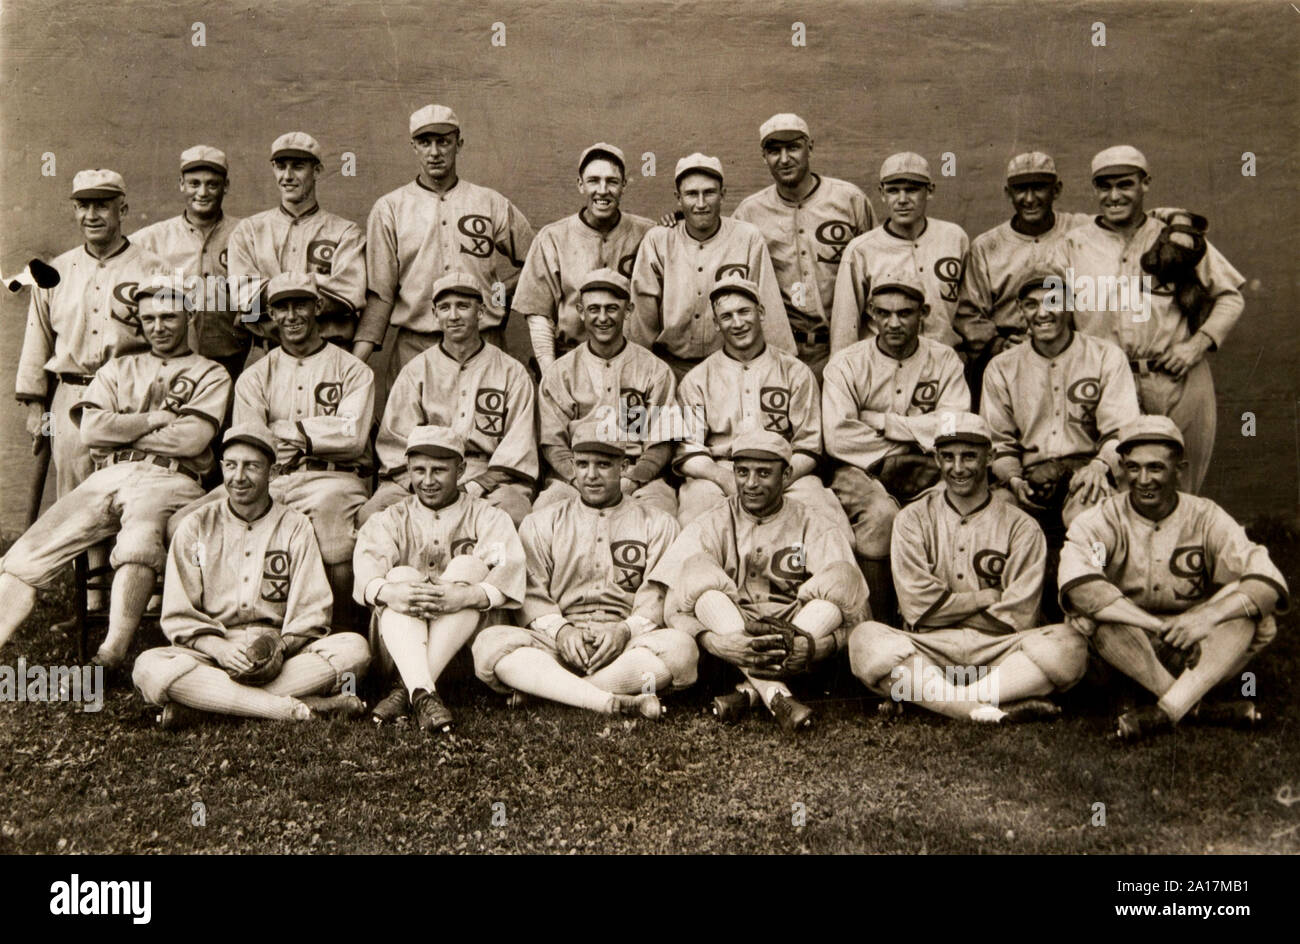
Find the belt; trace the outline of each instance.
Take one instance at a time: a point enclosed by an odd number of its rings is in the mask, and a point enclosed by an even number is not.
[[[277,464],[272,467],[272,471],[281,474],[300,471],[334,471],[350,473],[358,476],[366,474],[354,463],[338,463],[324,460],[305,458],[291,463]]]
[[[797,343],[807,345],[820,345],[829,343],[829,330],[826,328],[819,328],[812,331],[793,331],[794,338]]]
[[[116,464],[124,462],[147,462],[170,471],[182,474],[197,482],[202,482],[200,473],[182,465],[179,460],[164,457],[136,450],[118,450],[108,460],[108,464]]]
[[[1168,374],[1172,373],[1162,366],[1161,367],[1155,359],[1138,359],[1129,361],[1129,365],[1133,373],[1143,375],[1162,373]]]
[[[72,373],[58,373],[57,376],[60,382],[80,386],[87,386],[93,381],[93,375],[87,375]]]

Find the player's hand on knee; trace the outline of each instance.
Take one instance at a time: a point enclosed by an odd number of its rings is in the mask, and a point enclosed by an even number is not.
[[[784,638],[777,634],[754,636],[739,633],[731,634],[708,633],[705,639],[705,648],[714,655],[744,670],[773,671],[779,668],[785,657]]]
[[[376,598],[377,602],[389,607],[401,614],[421,619],[428,619],[438,615],[437,605],[437,597],[431,584],[426,583],[388,583],[383,586]]]
[[[250,671],[255,664],[249,657],[244,647],[232,641],[215,636],[205,638],[202,651],[215,660],[220,667],[231,673],[236,674]]]
[[[1011,479],[1008,484],[1021,506],[1037,510],[1045,510],[1044,506],[1037,503],[1034,498],[1032,490],[1026,480],[1021,477],[1017,476]]]
[[[1080,500],[1086,504],[1092,504],[1107,496],[1111,491],[1106,469],[1103,464],[1097,461],[1092,461],[1076,470],[1071,480],[1070,491],[1079,493]]]
[[[1181,650],[1190,649],[1207,637],[1213,628],[1213,624],[1198,613],[1186,612],[1169,619],[1166,623],[1167,628],[1163,634],[1164,641]]]
[[[594,629],[592,641],[595,647],[590,656],[587,666],[588,673],[593,673],[611,662],[622,653],[631,637],[631,631],[626,622],[604,624]]]
[[[589,655],[584,633],[571,623],[566,623],[558,630],[556,642],[558,652],[562,661],[575,670],[584,674],[587,672]]]

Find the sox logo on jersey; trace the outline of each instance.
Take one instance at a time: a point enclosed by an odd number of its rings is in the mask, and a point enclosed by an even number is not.
[[[993,588],[1000,588],[1007,561],[1007,555],[999,551],[986,549],[976,552],[972,560],[972,566],[979,580],[982,589]]]
[[[760,407],[765,417],[763,429],[777,433],[789,440],[793,434],[793,428],[789,416],[789,410],[791,395],[789,388],[770,386],[760,388],[759,397]]]
[[[184,375],[180,375],[173,378],[168,386],[168,393],[164,400],[162,408],[171,412],[178,413],[185,404],[192,398],[197,385],[193,378]]]
[[[124,306],[120,311],[117,305],[110,306],[110,316],[119,323],[129,326],[137,337],[143,337],[143,330],[136,311],[138,282],[134,281],[125,281],[115,285],[112,294],[114,300]]]
[[[730,263],[721,266],[716,270],[714,280],[717,281],[729,276],[737,276],[741,278],[749,278],[749,268],[747,264],[741,263]]]
[[[939,383],[937,380],[924,380],[917,383],[913,391],[911,402],[911,406],[918,409],[923,413],[933,412],[937,403]]]
[[[1207,596],[1210,579],[1206,564],[1206,554],[1203,546],[1184,546],[1175,549],[1170,558],[1169,570],[1172,575],[1187,581],[1190,588],[1185,592],[1176,588],[1174,592],[1176,600],[1198,600]]]
[[[645,542],[633,540],[611,541],[610,550],[616,572],[615,581],[620,588],[633,593],[640,587],[643,580],[647,561],[648,546]]]
[[[314,399],[320,411],[319,415],[335,415],[342,398],[342,383],[325,381],[317,384],[314,390]]]
[[[478,390],[475,397],[475,428],[487,435],[499,438],[504,436],[507,414],[505,393],[502,389],[483,387]]]
[[[289,592],[289,572],[290,558],[287,551],[269,550],[264,554],[264,570],[261,598],[271,603],[283,603],[287,601]]]
[[[1088,377],[1075,382],[1067,389],[1067,399],[1079,407],[1078,415],[1068,417],[1068,421],[1082,428],[1091,439],[1095,440],[1100,436],[1096,419],[1096,411],[1101,398],[1101,383],[1099,377]]]
[[[815,232],[816,240],[831,248],[830,256],[818,256],[816,261],[832,265],[838,265],[841,260],[844,250],[848,243],[856,234],[850,223],[840,220],[828,220],[820,225]]]
[[[332,271],[332,261],[339,242],[331,240],[315,240],[308,243],[307,250],[307,262],[320,275],[330,275]]]
[[[934,269],[935,274],[942,283],[941,297],[944,301],[953,302],[957,301],[962,272],[962,263],[960,259],[955,257],[942,257],[935,262]]]

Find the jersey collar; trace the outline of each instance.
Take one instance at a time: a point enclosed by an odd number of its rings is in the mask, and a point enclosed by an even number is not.
[[[920,239],[928,230],[928,215],[923,222],[924,224],[920,232],[914,237],[907,237],[900,234],[891,228],[892,219],[887,219],[882,227],[887,234],[894,238],[907,242],[914,242]]]
[[[456,183],[445,191],[439,191],[425,184],[417,174],[414,182],[418,187],[427,192],[443,197],[448,195],[462,184],[462,180],[458,175]]]
[[[881,356],[894,361],[900,364],[908,362],[917,355],[921,348],[921,341],[922,335],[918,335],[915,341],[915,345],[910,353],[908,353],[901,357],[896,357],[884,350],[880,343],[880,334],[873,335],[873,343],[876,350]]]
[[[943,495],[945,503],[955,514],[962,518],[969,518],[974,516],[988,507],[992,500],[992,494],[991,490],[987,493],[984,501],[970,511],[963,512],[954,505],[945,487],[943,490]]]
[[[1127,502],[1130,509],[1137,518],[1152,525],[1158,524],[1174,516],[1181,504],[1181,492],[1175,492],[1176,499],[1174,504],[1170,511],[1163,518],[1157,519],[1150,518],[1137,508],[1133,501],[1132,493],[1130,490]]]
[[[1028,339],[1026,342],[1037,356],[1048,361],[1052,361],[1065,355],[1074,346],[1078,334],[1077,330],[1071,328],[1069,339],[1064,347],[1055,356],[1048,356],[1039,351],[1034,345],[1032,338]]]
[[[622,219],[621,207],[617,212],[614,224],[608,231],[603,231],[599,229],[587,220],[585,214],[586,207],[584,205],[576,214],[580,222],[587,228],[598,235],[603,236],[613,232],[621,225]]]
[[[279,211],[285,216],[294,221],[300,220],[314,215],[321,211],[318,201],[309,209],[299,214],[295,215],[291,213],[281,202],[278,206]]]
[[[811,172],[815,180],[814,186],[801,200],[793,201],[787,199],[781,195],[779,188],[774,183],[773,188],[779,201],[788,206],[798,208],[802,207],[811,200],[819,191],[823,178],[815,172]]]
[[[583,342],[582,346],[585,350],[588,356],[596,360],[611,364],[621,359],[629,349],[630,344],[627,339],[623,337],[621,347],[611,356],[607,358],[595,352],[591,345],[590,338]]]
[[[82,248],[89,257],[99,262],[103,262],[125,253],[131,246],[129,239],[123,235],[123,242],[121,247],[108,255],[103,257],[99,257],[90,252],[88,247],[84,242]]]

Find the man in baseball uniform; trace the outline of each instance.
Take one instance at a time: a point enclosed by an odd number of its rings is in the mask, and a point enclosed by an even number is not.
[[[867,313],[873,323],[873,334],[837,352],[829,361],[823,375],[822,412],[826,452],[837,461],[831,487],[852,525],[854,550],[870,587],[873,611],[884,620],[893,611],[893,592],[889,560],[892,527],[899,508],[939,481],[940,473],[933,451],[934,436],[944,415],[971,409],[959,356],[949,347],[922,333],[929,311],[920,277],[906,269],[883,273],[874,280],[867,302]]]
[[[671,515],[626,497],[619,484],[632,465],[622,442],[611,440],[600,423],[585,420],[574,427],[572,445],[578,495],[533,512],[524,521],[519,534],[527,559],[527,593],[522,612],[523,627],[500,625],[486,629],[474,640],[473,653],[477,677],[501,693],[516,691],[603,713],[637,714],[654,719],[663,712],[656,693],[685,688],[694,683],[699,651],[690,633],[664,626],[664,587],[646,579],[680,533]]]
[[[723,346],[687,373],[678,390],[684,435],[673,466],[685,479],[679,490],[679,520],[684,527],[710,507],[736,495],[738,484],[729,460],[735,439],[750,429],[763,429],[780,435],[793,449],[785,481],[792,494],[841,524],[847,536],[850,526],[833,494],[821,484],[816,472],[821,455],[821,415],[817,382],[810,369],[793,354],[768,344],[761,329],[766,317],[759,285],[734,273],[716,282],[710,289],[711,314]]]
[[[1207,473],[1215,436],[1216,414],[1214,387],[1206,353],[1220,347],[1245,308],[1240,288],[1245,280],[1212,244],[1204,242],[1204,255],[1194,269],[1196,278],[1208,299],[1205,312],[1185,312],[1172,287],[1162,285],[1143,269],[1143,257],[1156,243],[1165,225],[1161,219],[1144,211],[1144,200],[1151,181],[1147,160],[1135,147],[1115,146],[1099,152],[1092,161],[1092,176],[1101,211],[1094,221],[1071,230],[1064,243],[1066,272],[1073,278],[1072,300],[1079,332],[1112,340],[1124,350],[1135,376],[1139,400],[1145,413],[1167,415],[1177,424],[1185,440],[1188,471],[1181,484],[1192,494],[1199,492]]]
[[[540,447],[549,467],[546,486],[533,505],[534,509],[579,495],[578,470],[573,457],[571,434],[576,424],[590,419],[599,422],[608,437],[625,443],[630,461],[620,478],[622,494],[677,515],[677,494],[661,476],[672,454],[670,414],[676,414],[676,381],[670,368],[647,350],[625,338],[622,328],[631,305],[629,280],[609,267],[590,272],[580,283],[580,311],[586,340],[544,371],[539,389]]]
[[[421,728],[430,731],[448,731],[454,719],[436,691],[436,682],[453,657],[482,626],[488,610],[517,609],[526,598],[526,558],[514,526],[505,512],[460,487],[465,461],[466,440],[446,426],[418,426],[411,431],[404,453],[412,493],[369,519],[361,528],[354,555],[356,601],[375,609],[378,635],[401,677],[398,685],[372,709],[377,723],[397,722],[413,708]]]
[[[485,341],[502,348],[508,303],[533,238],[533,230],[524,214],[509,200],[494,190],[459,179],[456,158],[465,144],[459,120],[449,107],[429,104],[412,113],[409,122],[411,145],[420,166],[415,180],[381,197],[372,208],[367,225],[368,286],[365,307],[352,352],[365,360],[382,345],[389,325],[397,329],[385,386],[390,387],[402,368],[415,356],[436,344],[441,330],[430,303],[433,283],[455,271],[469,273],[483,301],[482,330]]]
[[[780,675],[797,674],[832,656],[845,642],[849,629],[867,614],[867,590],[840,523],[788,493],[794,455],[789,442],[779,433],[757,428],[736,437],[731,447],[737,494],[691,521],[647,579],[667,587],[665,610],[668,624],[694,634],[699,648],[739,668],[746,679],[734,693],[714,699],[714,713],[721,721],[734,721],[761,699],[787,733],[793,734],[812,725],[813,711],[795,699]],[[781,635],[754,627],[753,620],[777,616],[796,627],[795,652]]]
[[[875,228],[874,213],[864,193],[852,183],[812,172],[811,159],[814,143],[805,120],[794,114],[776,114],[760,126],[760,147],[774,184],[741,200],[733,218],[754,224],[764,236],[797,345],[799,358],[812,369],[819,382],[830,351],[830,321],[837,274],[843,252],[850,240]]]
[[[853,673],[872,691],[890,699],[891,714],[909,701],[948,717],[990,723],[1025,721],[1057,715],[1060,709],[1043,697],[1069,688],[1083,677],[1088,659],[1085,637],[1066,625],[1041,626],[1038,606],[1044,574],[1045,541],[1041,530],[1027,514],[991,496],[987,473],[991,451],[991,431],[977,415],[950,414],[934,439],[944,481],[899,512],[893,525],[891,559],[904,626],[900,629],[872,620],[855,627],[848,641]]]
[[[925,325],[925,336],[952,346],[959,339],[953,327],[962,272],[969,244],[967,234],[957,224],[927,217],[927,202],[935,188],[928,163],[919,153],[903,152],[888,156],[881,165],[879,189],[888,214],[884,224],[852,240],[844,250],[836,280],[831,323],[831,352],[838,352],[872,331],[870,321],[862,317],[874,280],[888,273],[912,272],[921,280],[930,312]]]
[[[115,170],[95,169],[75,173],[71,200],[84,243],[50,262],[61,278],[53,288],[32,287],[28,317],[15,380],[16,398],[27,407],[26,427],[34,443],[42,436],[50,436],[58,498],[68,494],[93,471],[93,460],[69,414],[73,405],[80,402],[96,371],[112,357],[149,350],[136,314],[134,295],[138,285],[166,269],[164,261],[124,237],[120,225],[128,209],[124,180]],[[57,380],[51,399],[49,385]]]
[[[686,372],[722,345],[710,308],[709,293],[716,281],[733,274],[758,284],[763,304],[762,332],[771,346],[795,354],[796,347],[766,243],[756,226],[733,217],[721,217],[721,205],[726,192],[719,159],[695,153],[676,162],[675,192],[683,219],[668,227],[656,227],[647,233],[638,252],[632,278],[634,308],[626,326],[629,339],[647,348],[670,365],[679,382]]]
[[[1025,339],[1029,329],[1021,317],[1018,290],[1033,273],[1042,272],[1059,260],[1065,235],[1071,228],[1091,221],[1089,214],[1056,211],[1054,205],[1063,188],[1052,156],[1037,151],[1018,154],[1008,163],[1004,191],[1013,208],[1013,218],[973,238],[962,279],[960,294],[953,326],[961,341],[958,347],[966,362],[967,382],[978,410],[982,376],[989,359],[1006,348]]]
[[[168,519],[180,507],[203,495],[199,480],[212,466],[210,442],[218,431],[230,395],[231,381],[220,365],[188,350],[188,318],[182,290],[173,291],[163,282],[146,282],[137,302],[139,323],[149,344],[148,351],[120,355],[105,362],[69,409],[97,469],[44,513],[9,550],[0,563],[0,598],[6,603],[0,618],[0,647],[31,612],[38,588],[48,586],[64,566],[86,549],[116,536],[110,560],[114,570],[107,637],[92,661],[109,669],[121,665],[164,563],[164,532]]]
[[[654,225],[650,219],[622,212],[619,205],[627,182],[624,153],[613,145],[602,142],[587,147],[579,157],[578,190],[587,203],[577,213],[543,227],[530,247],[516,288],[512,308],[526,316],[535,358],[542,374],[558,358],[574,348],[587,337],[582,309],[581,283],[594,269],[613,269],[630,280],[636,255],[644,234]]]
[[[266,283],[279,273],[312,274],[317,278],[322,305],[319,318],[320,336],[335,344],[350,344],[365,300],[367,277],[364,233],[355,223],[319,208],[316,189],[323,170],[321,146],[313,137],[298,131],[279,136],[272,144],[271,161],[281,196],[279,207],[246,217],[233,229],[228,246],[228,276],[239,295],[244,327],[252,332],[255,358],[276,343],[274,326],[266,321]]]
[[[539,472],[535,431],[533,382],[522,364],[499,348],[485,343],[478,328],[486,310],[475,275],[457,270],[439,279],[432,288],[432,304],[439,330],[439,343],[410,360],[390,389],[376,444],[382,482],[360,513],[360,522],[409,495],[411,481],[404,453],[413,428],[425,425],[449,426],[465,440],[462,487],[469,496],[502,508],[516,524],[531,510],[532,491]]]
[[[239,322],[238,298],[229,290],[227,241],[240,219],[223,214],[223,202],[229,187],[227,156],[221,150],[200,144],[184,150],[180,157],[180,190],[186,204],[181,214],[139,229],[131,238],[134,242],[163,259],[171,273],[178,274],[194,297],[195,318],[192,327],[195,351],[220,363],[235,381],[242,370],[252,338]]]
[[[1259,717],[1252,701],[1197,707],[1203,697],[1219,683],[1238,677],[1247,662],[1277,635],[1274,614],[1290,607],[1288,586],[1265,549],[1248,538],[1243,528],[1213,501],[1179,490],[1179,480],[1188,470],[1182,432],[1171,418],[1154,415],[1141,417],[1120,431],[1118,449],[1129,483],[1128,493],[1115,495],[1075,519],[1062,552],[1059,577],[1062,603],[1070,612],[1070,621],[1090,638],[1100,656],[1156,696],[1158,702],[1121,712],[1116,726],[1121,739],[1134,739],[1170,728],[1187,716],[1203,722],[1255,723]]]
[[[234,425],[224,435],[221,465],[228,496],[199,509],[182,522],[168,551],[161,630],[172,645],[143,651],[133,667],[133,683],[147,703],[164,706],[159,721],[165,730],[179,727],[206,712],[256,718],[301,721],[332,715],[351,717],[364,713],[364,704],[351,690],[369,665],[370,651],[364,636],[350,632],[329,633],[331,594],[311,524],[304,515],[271,498],[269,477],[280,447],[270,430],[256,424]],[[280,671],[271,670],[255,681],[246,679],[269,635]]]

